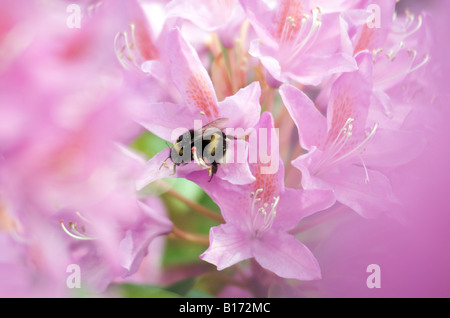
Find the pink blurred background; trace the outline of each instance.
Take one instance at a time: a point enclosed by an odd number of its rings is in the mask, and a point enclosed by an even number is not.
[[[347,221],[334,226],[329,223],[320,226],[325,230],[333,228],[322,242],[312,248],[321,265],[323,281],[305,284],[327,297],[450,297],[450,160],[450,135],[449,74],[450,70],[448,36],[450,32],[450,5],[449,1],[413,1],[401,0],[398,5],[399,12],[408,7],[411,12],[418,13],[423,9],[431,13],[433,24],[434,42],[431,51],[431,61],[427,70],[426,79],[432,82],[431,88],[434,98],[433,109],[425,110],[435,113],[426,133],[429,141],[423,154],[407,165],[395,171],[396,178],[393,182],[402,189],[397,195],[408,204],[397,212],[408,221],[402,222],[386,218],[367,220],[350,213],[346,214]],[[380,268],[381,288],[367,288],[366,280],[370,274],[365,271],[370,264],[378,264]]]

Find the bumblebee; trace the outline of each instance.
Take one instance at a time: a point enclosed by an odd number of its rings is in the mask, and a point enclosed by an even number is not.
[[[222,131],[223,125],[227,122],[227,118],[220,118],[196,130],[192,129],[179,136],[170,148],[170,155],[166,160],[170,158],[174,164],[173,168],[175,174],[177,166],[184,165],[193,161],[194,161],[203,168],[207,170],[210,177],[209,183],[217,172],[219,164],[222,162],[225,156],[227,148],[227,139],[237,139],[233,136],[228,136]],[[165,160],[162,164],[167,168],[168,168]]]

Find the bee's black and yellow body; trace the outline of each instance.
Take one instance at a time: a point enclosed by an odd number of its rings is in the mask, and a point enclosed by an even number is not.
[[[220,129],[212,127],[201,131],[190,130],[182,135],[180,135],[174,143],[170,155],[171,159],[175,166],[174,167],[194,161],[196,159],[200,160],[210,167],[211,171],[211,176],[210,181],[215,173],[217,172],[218,166],[223,160],[226,152],[227,145],[226,140],[227,137]],[[196,152],[192,151],[195,146]],[[199,156],[196,158],[193,156]]]

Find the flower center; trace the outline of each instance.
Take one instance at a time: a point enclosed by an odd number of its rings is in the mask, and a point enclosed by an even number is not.
[[[313,169],[313,174],[316,174],[348,158],[353,155],[357,155],[360,159],[366,172],[366,183],[369,179],[364,162],[360,156],[365,150],[364,146],[373,138],[378,127],[377,123],[370,131],[366,131],[366,137],[359,143],[354,140],[350,140],[353,135],[353,126],[354,118],[348,118],[344,125],[340,130],[335,139],[331,143],[327,145],[322,156]]]
[[[86,234],[86,230],[84,225],[79,226],[76,222],[69,221],[68,223],[68,227],[65,226],[64,221],[65,220],[60,220],[60,222],[61,226],[65,233],[72,237],[73,238],[80,240],[93,240],[97,239],[93,237]],[[77,211],[76,213],[80,218],[81,219],[87,223],[91,223],[92,224],[93,223],[84,217]]]
[[[146,61],[151,60],[155,60],[159,58],[159,53],[154,45],[143,21],[138,20],[137,22],[129,25],[129,32],[126,31],[117,33],[114,42],[114,49],[117,57],[122,66],[129,70],[134,70],[141,71],[142,64]]]
[[[251,222],[250,227],[252,230],[254,237],[261,237],[263,233],[264,233],[272,227],[274,220],[276,216],[276,208],[278,204],[280,198],[279,196],[273,197],[273,202],[271,203],[266,202],[262,203],[261,198],[257,198],[259,194],[264,191],[261,187],[254,192],[251,192],[250,196],[253,200],[251,206]]]
[[[311,11],[312,15],[295,13],[291,15],[286,16],[279,34],[279,44],[280,54],[282,55],[284,63],[288,64],[302,51],[307,50],[314,42],[321,28],[321,12],[319,6]]]

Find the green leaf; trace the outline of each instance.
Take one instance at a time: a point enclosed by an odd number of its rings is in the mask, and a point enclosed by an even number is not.
[[[182,195],[186,198],[192,201],[198,202],[200,198],[202,198],[204,192],[198,185],[186,179],[182,178],[174,178],[172,179],[165,179],[164,181],[172,187],[176,191]],[[176,214],[180,213],[184,214],[191,210],[185,204],[174,198],[169,195],[162,196],[167,204],[168,209]]]
[[[182,296],[166,289],[159,287],[147,285],[134,284],[128,283],[123,284],[116,284],[113,288],[117,289],[118,293],[122,295],[123,297],[128,298],[179,298]]]
[[[168,239],[166,247],[163,257],[163,266],[172,266],[188,264],[196,263],[200,262],[199,256],[205,251],[206,247],[174,239]]]
[[[167,141],[164,140],[149,132],[144,132],[133,141],[130,145],[131,148],[145,155],[149,159],[162,150],[168,147]]]
[[[185,295],[193,288],[196,280],[195,278],[189,278],[177,282],[167,287],[167,290],[184,296]]]
[[[212,298],[213,296],[202,291],[194,289],[192,289],[184,296],[187,298]]]

